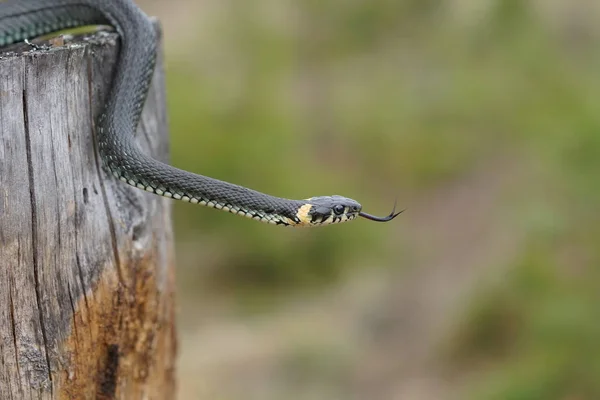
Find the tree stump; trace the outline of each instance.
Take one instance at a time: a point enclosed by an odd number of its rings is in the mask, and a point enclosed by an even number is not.
[[[118,35],[101,32],[62,47],[35,49],[25,45],[14,46],[13,53],[0,53],[0,399],[171,399],[175,397],[174,367],[176,354],[173,239],[169,200],[125,185],[104,172],[97,152],[95,122],[107,97],[118,55]],[[154,79],[136,136],[144,150],[161,160],[168,159],[168,146],[162,57],[159,57]]]

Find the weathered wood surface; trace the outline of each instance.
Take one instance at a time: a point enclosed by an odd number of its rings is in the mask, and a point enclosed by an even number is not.
[[[94,123],[107,93],[116,61],[118,41],[115,34],[101,33],[86,41],[80,40],[61,48],[37,50],[21,46],[14,55],[0,53],[0,399],[174,399],[174,368],[176,348],[174,321],[174,270],[170,206],[167,200],[128,186],[109,177],[101,168],[94,137]],[[164,79],[160,60],[137,134],[143,148],[161,160],[168,157],[167,129],[165,107]]]

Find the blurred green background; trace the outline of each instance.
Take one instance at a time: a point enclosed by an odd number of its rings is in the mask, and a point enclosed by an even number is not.
[[[361,221],[321,229],[297,230],[269,226],[189,204],[175,204],[177,249],[180,352],[178,370],[180,399],[417,399],[514,399],[575,400],[600,399],[600,217],[600,29],[600,3],[593,0],[444,0],[204,0],[138,1],[147,13],[160,17],[164,30],[173,165],[284,197],[301,198],[338,193],[359,200],[368,213],[387,215],[395,197],[406,212],[389,225]]]

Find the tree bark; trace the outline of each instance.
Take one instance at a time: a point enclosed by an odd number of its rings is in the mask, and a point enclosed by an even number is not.
[[[104,173],[97,153],[95,123],[107,96],[118,55],[118,35],[104,32],[84,40],[78,39],[64,47],[40,50],[21,45],[11,54],[0,54],[0,399],[173,399],[175,391],[174,367],[176,351],[174,304],[174,263],[170,205],[168,200],[125,185]],[[144,150],[161,160],[168,159],[168,148],[162,56],[159,61],[136,137]]]

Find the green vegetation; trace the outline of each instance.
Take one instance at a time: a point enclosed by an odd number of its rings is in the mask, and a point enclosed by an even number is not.
[[[472,399],[600,399],[600,212],[600,111],[600,50],[597,30],[582,25],[574,33],[554,28],[522,1],[507,1],[472,23],[460,23],[443,7],[432,7],[433,1],[333,1],[325,3],[312,1],[281,7],[286,23],[276,23],[249,4],[229,11],[220,31],[214,60],[198,49],[195,62],[168,59],[168,84],[174,163],[181,167],[285,197],[302,198],[324,194],[343,194],[361,201],[367,211],[384,215],[398,193],[401,208],[406,200],[417,201],[431,189],[454,182],[492,160],[514,159],[528,184],[516,184],[505,219],[523,238],[512,265],[504,269],[502,279],[484,285],[473,298],[460,327],[448,334],[449,367],[477,375],[477,384],[467,390]],[[184,286],[248,289],[261,294],[328,282],[353,269],[383,265],[399,269],[404,263],[401,248],[402,216],[392,226],[359,222],[311,231],[287,231],[180,203],[175,210],[180,243],[201,242],[207,247],[185,251]]]

